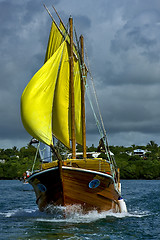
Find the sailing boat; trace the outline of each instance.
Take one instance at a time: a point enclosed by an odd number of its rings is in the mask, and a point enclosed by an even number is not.
[[[119,172],[113,159],[110,153],[105,134],[103,135],[102,140],[107,155],[107,159],[97,158],[99,157],[88,158],[86,150],[85,102],[85,87],[87,79],[87,68],[84,62],[84,47],[83,36],[80,37],[80,45],[73,42],[73,21],[71,17],[69,19],[69,32],[66,28],[57,12],[56,13],[60,21],[59,26],[56,22],[49,11],[45,5],[45,7],[52,19],[51,29],[44,64],[32,78],[26,87],[21,97],[21,116],[24,127],[32,137],[49,146],[56,157],[56,161],[42,162],[40,170],[35,172],[29,177],[28,182],[33,186],[36,196],[36,202],[40,210],[43,211],[50,205],[57,206],[80,205],[84,211],[89,211],[95,209],[98,211],[104,211],[111,210],[115,212],[127,212],[125,203],[121,196],[121,192]],[[53,137],[57,139],[69,149],[72,149],[72,158],[62,159],[53,142]],[[77,143],[83,146],[83,159],[79,159],[76,155],[76,145]]]

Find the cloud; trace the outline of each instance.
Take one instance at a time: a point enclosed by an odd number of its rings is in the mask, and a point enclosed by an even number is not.
[[[112,1],[106,0],[97,1],[93,0],[82,1],[78,2],[74,0],[66,1],[65,0],[57,1],[46,0],[45,3],[53,15],[57,19],[52,8],[53,3],[65,23],[68,21],[68,17],[72,14],[77,31],[77,34],[83,34],[91,68],[94,79],[100,107],[111,144],[125,145],[132,144],[144,144],[154,139],[159,145],[160,124],[159,95],[160,83],[159,79],[160,73],[160,4],[158,0],[152,2],[148,0],[137,1],[125,0],[120,1],[116,0]],[[30,137],[23,128],[20,116],[20,100],[23,90],[34,74],[43,64],[51,23],[51,19],[43,7],[43,2],[38,0],[30,1],[32,0],[19,1],[1,0],[0,3],[0,52],[1,56],[0,61],[0,111],[1,115],[0,122],[0,146],[7,148],[18,144],[18,147],[28,143]],[[91,110],[87,106],[87,133],[88,145],[94,143],[98,145],[99,138]]]

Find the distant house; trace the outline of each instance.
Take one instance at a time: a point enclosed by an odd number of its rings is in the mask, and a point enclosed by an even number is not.
[[[135,149],[134,151],[134,155],[143,156],[141,157],[145,156],[145,154],[147,151],[140,149]]]
[[[124,153],[128,154],[126,155],[132,156],[133,154],[134,153],[128,151]]]
[[[0,159],[0,163],[4,163],[3,164],[5,163],[5,159]]]
[[[19,158],[19,156],[17,155],[11,155],[10,158]]]

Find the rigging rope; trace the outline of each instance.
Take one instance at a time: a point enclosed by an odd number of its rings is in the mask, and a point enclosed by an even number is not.
[[[37,148],[37,149],[34,160],[31,173],[33,174],[33,169],[34,171],[35,164],[37,157],[40,145],[40,143],[39,141]]]
[[[100,118],[101,124],[100,123],[97,116],[93,106],[90,94],[89,86],[86,81],[86,76],[83,76],[83,68],[86,67],[83,62],[83,66],[80,60],[80,54],[79,43],[76,32],[75,28],[74,27],[75,36],[78,48],[77,50],[79,56],[78,58],[80,66],[80,70],[82,75],[82,77],[88,98],[96,123],[97,127],[99,131],[101,137],[103,141],[105,147],[105,151],[108,159],[111,164],[111,170],[114,177],[113,165],[114,166],[116,166],[116,164],[114,160],[115,159],[111,157],[108,144],[105,127],[104,128],[104,123],[102,117],[99,105],[97,96],[93,79],[90,69],[89,61],[87,53],[85,47],[85,54],[87,62],[88,67],[87,71],[88,70],[91,80],[92,84],[92,86],[95,98],[97,107],[98,109],[98,113]]]
[[[98,111],[98,112],[100,119],[102,125],[100,125],[99,121],[95,113],[92,102],[91,103],[91,99],[89,95],[87,93],[88,97],[88,98],[90,102],[91,107],[96,120],[97,125],[104,144],[107,156],[111,163],[115,166],[116,166],[116,164],[114,158],[111,157],[108,143],[106,134],[106,130],[105,129],[103,120],[100,109],[97,96],[94,83],[92,75],[90,70],[90,66],[88,56],[86,51],[86,47],[85,50],[85,54],[87,62],[88,68],[88,70],[92,84],[93,91],[95,98],[96,103]],[[105,142],[104,140],[105,138]]]

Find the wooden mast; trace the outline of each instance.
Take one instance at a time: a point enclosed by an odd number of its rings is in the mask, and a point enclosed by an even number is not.
[[[85,75],[84,58],[84,42],[82,34],[80,37],[81,49],[81,56],[82,68],[81,85],[81,100],[82,122],[82,135],[83,151],[83,159],[86,159],[86,131],[85,114]]]
[[[76,145],[75,128],[75,113],[74,96],[74,74],[73,67],[74,69],[73,54],[73,21],[72,17],[69,18],[70,30],[70,82],[71,98],[71,131],[72,147],[72,159],[76,159]]]

